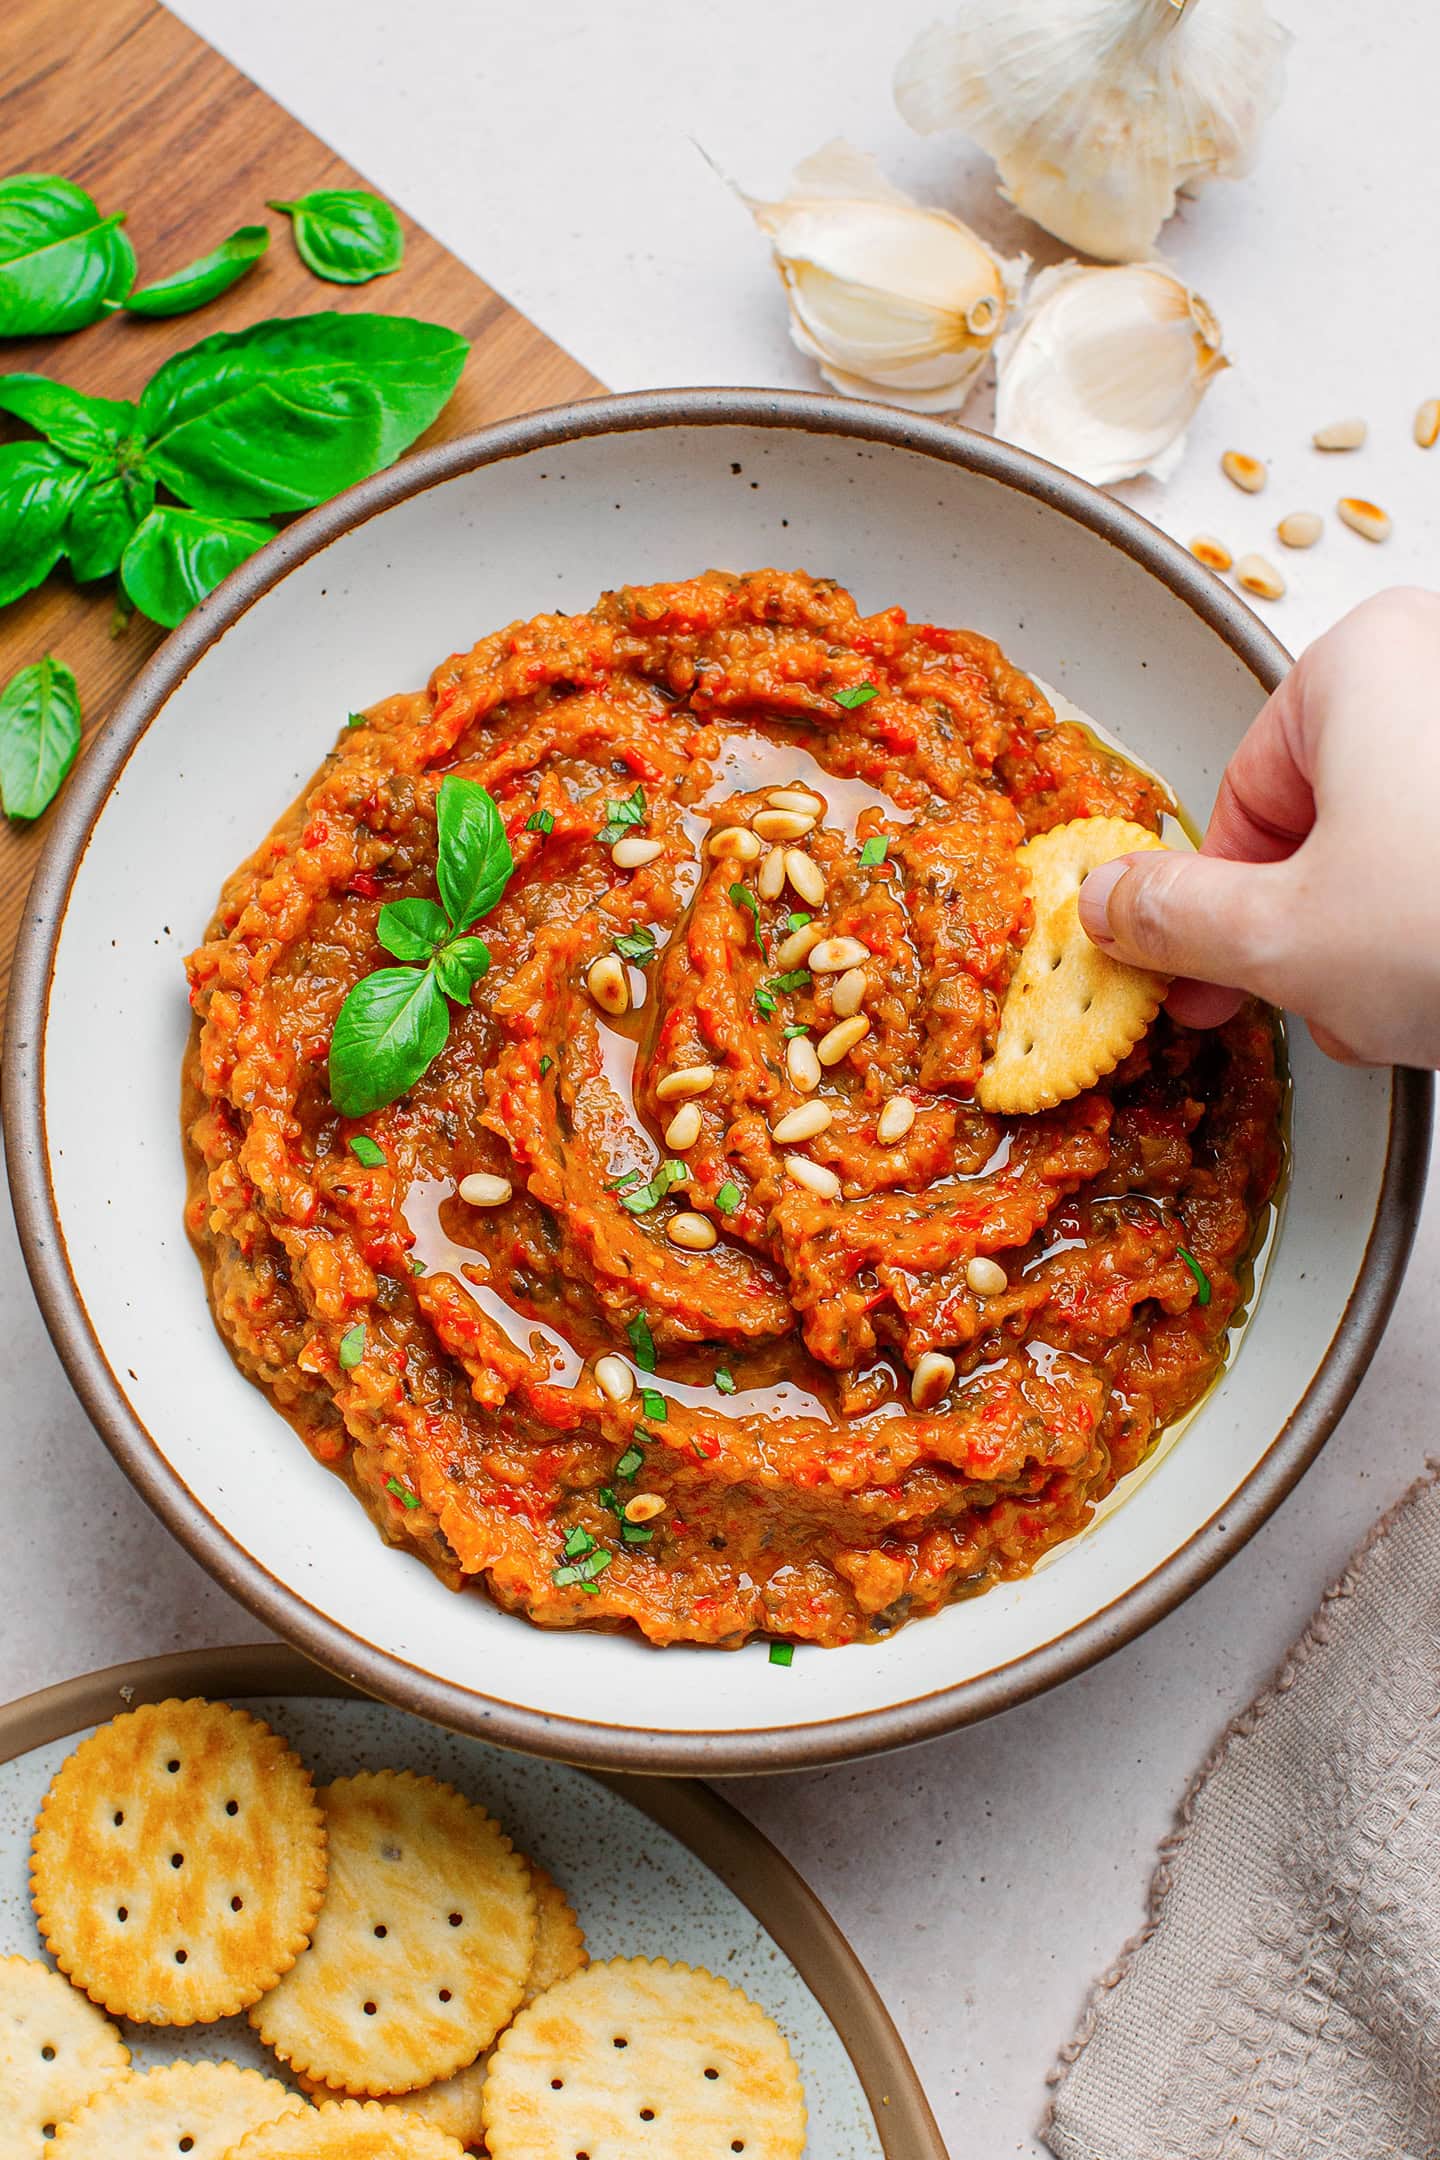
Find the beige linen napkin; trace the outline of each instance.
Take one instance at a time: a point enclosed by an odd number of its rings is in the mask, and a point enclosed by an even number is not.
[[[1152,1882],[1150,1923],[1096,1991],[1062,2065],[1044,2137],[1059,2160],[1398,2160],[1440,2157],[1440,1467],[1436,1464],[1368,1538],[1269,1689],[1228,1731],[1195,1782]]]

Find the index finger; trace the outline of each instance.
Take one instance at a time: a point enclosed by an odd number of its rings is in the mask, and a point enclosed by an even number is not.
[[[1314,825],[1315,805],[1312,786],[1304,765],[1304,742],[1300,719],[1302,693],[1301,666],[1297,665],[1269,698],[1228,763],[1200,852],[1231,860],[1261,863],[1285,859],[1296,851]]]

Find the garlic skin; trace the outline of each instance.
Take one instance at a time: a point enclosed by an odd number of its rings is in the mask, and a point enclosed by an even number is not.
[[[997,165],[1002,191],[1020,211],[1076,249],[1107,261],[1132,261],[1148,256],[1180,190],[1244,172],[1281,93],[1288,33],[1269,16],[1264,0],[967,0],[957,20],[924,30],[900,62],[894,89],[901,115],[920,134],[959,128],[987,150]]]
[[[790,307],[792,339],[837,390],[860,398],[877,396],[916,412],[952,412],[964,404],[1018,297],[1029,261],[1004,261],[960,221],[946,212],[923,207],[886,180],[872,157],[835,140],[795,169],[786,199],[776,204],[745,199],[759,228],[768,235]]]
[[[1036,277],[1024,322],[1003,341],[997,356],[996,434],[1099,486],[1147,472],[1162,480],[1172,475],[1182,456],[1186,428],[1211,381],[1227,364],[1219,324],[1204,301],[1159,263],[1101,267],[1065,264]]]

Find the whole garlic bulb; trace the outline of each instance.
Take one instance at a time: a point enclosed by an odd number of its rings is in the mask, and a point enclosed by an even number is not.
[[[956,21],[923,31],[900,63],[894,90],[901,114],[921,134],[954,127],[973,137],[996,161],[1003,191],[1022,212],[1072,246],[1099,258],[1124,262],[1148,255],[1182,188],[1246,171],[1262,128],[1279,99],[1289,34],[1269,16],[1264,0],[968,0]]]
[[[966,399],[1019,293],[1028,262],[1005,262],[960,221],[946,212],[924,208],[886,181],[872,157],[836,140],[797,167],[786,200],[773,204],[745,199],[758,225],[768,235],[790,307],[792,337],[834,387],[857,397],[878,395],[915,411],[954,412]]]
[[[1206,303],[1166,267],[1151,263],[1099,268],[1070,263],[1045,271],[1034,280],[1024,323],[1004,341],[997,355],[996,434],[1100,486],[1144,472],[1166,479],[1180,462],[1186,427],[1213,378],[1227,365],[1220,326]]]

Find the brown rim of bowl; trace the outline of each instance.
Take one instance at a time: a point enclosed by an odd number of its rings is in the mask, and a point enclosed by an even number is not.
[[[799,392],[688,388],[582,401],[503,423],[413,455],[299,519],[234,573],[168,638],[98,735],[61,797],[21,922],[6,1030],[4,1124],[11,1189],[26,1263],[53,1342],[82,1403],[122,1469],[175,1536],[225,1589],[309,1657],[372,1693],[438,1723],[534,1753],[610,1770],[717,1775],[765,1773],[824,1765],[927,1739],[1024,1701],[1085,1669],[1166,1616],[1254,1535],[1326,1441],[1364,1374],[1397,1294],[1418,1219],[1431,1124],[1431,1075],[1397,1067],[1392,1076],[1390,1132],[1381,1193],[1362,1266],[1336,1331],[1301,1399],[1260,1460],[1227,1500],[1149,1575],[1073,1628],[1004,1665],[884,1709],[749,1732],[645,1729],[538,1712],[435,1677],[341,1626],[273,1576],[201,1507],[132,1410],[93,1331],[71,1269],[50,1185],[44,1108],[44,1036],[56,946],[73,879],[108,793],[134,746],[173,690],[224,632],[286,572],[373,516],[451,478],[525,453],[599,435],[660,428],[732,425],[796,429],[920,453],[993,479],[1081,524],[1152,573],[1216,633],[1268,692],[1288,669],[1289,655],[1253,612],[1177,544],[1130,509],[1064,472],[995,439],[889,408]]]
[[[795,1967],[841,2040],[867,2098],[885,2160],[947,2160],[946,2150],[913,2064],[881,1996],[832,1916],[798,1871],[744,1815],[696,1781],[584,1772],[674,1836],[737,1897]],[[83,1675],[0,1707],[0,1764],[113,1717],[134,1705],[178,1697],[370,1699],[285,1645],[255,1644],[167,1654]]]

